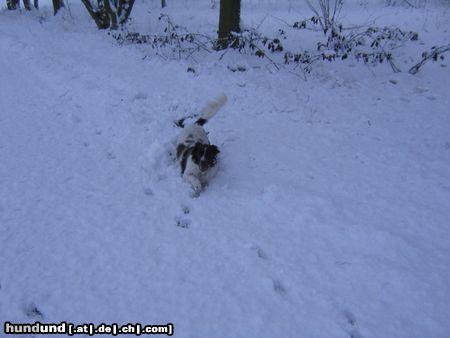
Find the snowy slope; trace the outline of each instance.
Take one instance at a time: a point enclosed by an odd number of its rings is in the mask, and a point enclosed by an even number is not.
[[[71,11],[53,18],[48,7],[33,13],[0,12],[0,280],[0,322],[42,322],[175,324],[175,337],[450,337],[450,108],[448,92],[450,68],[429,63],[417,76],[392,72],[387,65],[373,69],[354,62],[320,65],[306,82],[290,71],[274,72],[261,61],[231,53],[220,63],[217,55],[201,55],[199,65],[192,60],[166,61],[145,49],[118,45],[103,32],[98,32],[80,5],[72,4]],[[172,121],[195,111],[221,91],[228,94],[229,102],[207,126],[212,141],[221,147],[220,171],[205,193],[195,200],[179,176],[179,170],[169,155],[178,132]],[[383,25],[400,16],[406,27],[424,34],[423,44],[406,50],[404,70],[430,45],[448,43],[448,14],[439,8],[410,9],[355,6],[347,8],[345,21],[377,19]],[[191,7],[181,3],[167,10],[182,23],[214,32],[218,13],[206,3]],[[134,26],[153,31],[159,26],[146,15],[146,5],[155,14],[156,4],[138,2]],[[242,20],[250,26],[261,22],[273,5],[246,5]],[[238,73],[227,71],[227,63],[243,63],[249,71]],[[277,18],[265,18],[263,30],[277,27]],[[294,18],[297,12],[279,9],[276,17]],[[196,67],[196,75],[185,71],[190,65]]]

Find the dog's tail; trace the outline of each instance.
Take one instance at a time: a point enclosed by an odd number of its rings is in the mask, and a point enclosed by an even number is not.
[[[202,126],[206,123],[224,106],[227,101],[227,96],[223,94],[206,104],[201,110],[201,116],[195,123],[201,126]]]

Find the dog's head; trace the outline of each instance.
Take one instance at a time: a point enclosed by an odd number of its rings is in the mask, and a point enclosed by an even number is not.
[[[201,171],[204,172],[213,167],[214,167],[217,161],[217,156],[220,152],[217,146],[214,145],[204,144],[197,142],[193,148],[192,153],[192,159],[195,164],[197,164]]]

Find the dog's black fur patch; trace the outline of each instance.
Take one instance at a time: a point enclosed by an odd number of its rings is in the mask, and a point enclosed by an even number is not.
[[[204,145],[202,143],[198,142],[197,141],[192,149],[192,156],[193,162],[199,165],[200,161],[204,151],[203,148]]]
[[[210,168],[214,167],[217,161],[217,156],[220,152],[217,146],[213,145],[203,144],[197,141],[193,148],[191,153],[193,162],[198,165],[201,171],[206,171]]]
[[[206,171],[210,168],[214,167],[217,161],[217,156],[220,152],[217,146],[196,142],[193,147],[188,147],[182,143],[177,146],[177,158],[181,158],[180,164],[181,168],[181,174],[185,173],[188,158],[191,156],[193,162],[198,165],[201,171]]]
[[[184,144],[180,144],[177,146],[176,153],[176,157],[178,158],[182,155],[183,151],[187,148]]]
[[[205,156],[205,157],[212,168],[216,163],[217,159],[217,155],[221,152],[220,151],[216,145],[208,145],[208,147],[206,147]]]
[[[203,118],[199,118],[195,123],[201,126],[202,126],[207,123],[207,120]]]

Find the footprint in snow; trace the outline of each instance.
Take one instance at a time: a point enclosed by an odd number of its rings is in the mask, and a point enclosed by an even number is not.
[[[34,303],[30,303],[26,305],[25,304],[24,311],[25,315],[29,318],[43,319],[44,317],[43,313],[40,311]]]
[[[147,197],[151,197],[154,196],[154,193],[152,189],[148,187],[146,189],[145,187],[143,191],[144,193]]]
[[[356,319],[353,313],[347,310],[344,310],[342,313],[347,323],[351,325],[351,326],[355,326],[356,322]]]
[[[252,246],[251,249],[255,251],[257,255],[258,258],[265,260],[269,259],[268,258],[267,254],[258,246]]]
[[[175,218],[176,224],[179,227],[184,228],[186,229],[187,227],[188,229],[191,224],[191,220],[188,219],[181,216]],[[184,205],[182,205],[181,208],[183,215],[187,215],[190,213],[190,209],[188,206]]]
[[[190,227],[191,221],[188,219],[180,218],[176,218],[176,226],[186,229]]]
[[[363,337],[360,333],[357,328],[357,321],[355,316],[352,312],[348,310],[344,310],[341,314],[345,321],[344,325],[345,327],[346,332],[348,333],[350,338],[361,338]]]
[[[112,152],[107,152],[107,159],[110,160],[116,159],[116,155]]]
[[[363,337],[356,328],[354,329],[353,329],[349,331],[348,332],[348,333],[350,337],[351,338],[363,338]]]
[[[72,122],[76,124],[78,124],[82,121],[80,117],[74,114],[72,114],[71,117]]]
[[[133,100],[143,100],[147,99],[148,96],[144,93],[143,92],[139,92],[134,96]]]
[[[274,279],[273,282],[273,288],[276,293],[280,295],[282,295],[286,293],[286,289],[282,283],[278,280]]]

